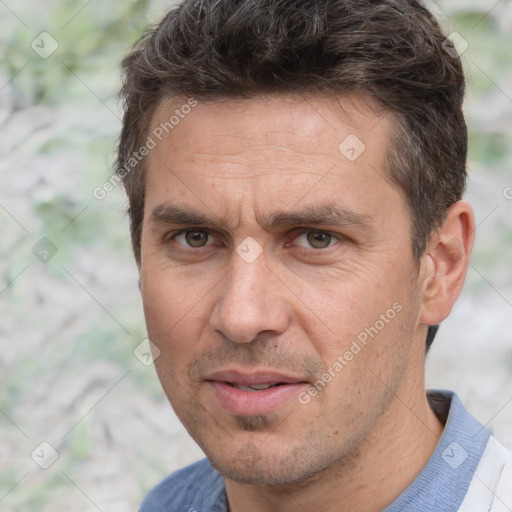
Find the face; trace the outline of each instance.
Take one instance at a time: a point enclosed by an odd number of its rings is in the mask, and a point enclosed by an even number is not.
[[[240,482],[277,484],[302,480],[349,456],[370,435],[392,402],[393,393],[404,381],[418,323],[419,298],[414,294],[418,271],[411,252],[410,217],[403,194],[386,180],[384,161],[391,129],[391,118],[375,114],[361,98],[333,99],[314,97],[297,99],[279,96],[229,102],[197,104],[150,152],[147,162],[146,193],[141,249],[141,288],[149,336],[161,352],[155,363],[160,382],[178,417],[215,466],[226,477]],[[154,115],[152,130],[168,120],[178,103],[164,104]]]

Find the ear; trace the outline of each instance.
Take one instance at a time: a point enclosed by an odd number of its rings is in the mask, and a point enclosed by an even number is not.
[[[463,286],[474,240],[475,226],[473,211],[470,205],[464,201],[459,201],[450,208],[443,224],[431,237],[426,251],[422,258],[420,275],[423,280],[423,290],[419,321],[423,325],[437,325],[448,316]]]

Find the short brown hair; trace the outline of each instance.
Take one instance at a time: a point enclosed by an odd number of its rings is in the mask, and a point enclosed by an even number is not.
[[[176,97],[192,97],[199,102],[249,98],[264,94],[282,94],[325,93],[339,96],[362,92],[395,118],[394,129],[387,159],[387,171],[390,181],[398,185],[405,194],[411,214],[412,251],[417,261],[424,252],[432,231],[441,225],[449,207],[463,196],[466,180],[467,131],[462,111],[464,80],[461,62],[430,12],[417,0],[186,0],[168,13],[157,27],[147,33],[123,61],[124,77],[122,92],[125,110],[118,150],[116,172],[122,179],[128,195],[133,251],[139,265],[145,189],[145,159],[128,168],[127,161],[145,144],[153,114],[164,99]]]

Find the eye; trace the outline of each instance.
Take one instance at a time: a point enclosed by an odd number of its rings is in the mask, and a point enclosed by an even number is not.
[[[306,231],[301,233],[297,236],[296,241],[305,240],[305,242],[296,244],[300,246],[304,247],[316,249],[325,249],[331,246],[331,242],[336,241],[336,237],[327,232],[317,231]]]
[[[177,242],[179,245],[186,246],[193,248],[201,248],[206,246],[209,239],[209,233],[203,230],[187,230],[176,233],[172,238],[172,240]]]

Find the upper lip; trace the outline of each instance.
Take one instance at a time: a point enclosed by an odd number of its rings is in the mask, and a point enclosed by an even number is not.
[[[276,371],[258,371],[244,372],[236,370],[227,370],[209,373],[204,380],[209,381],[214,381],[225,382],[242,386],[246,386],[268,384],[272,385],[279,384],[287,384],[307,382],[304,378],[289,375]]]

